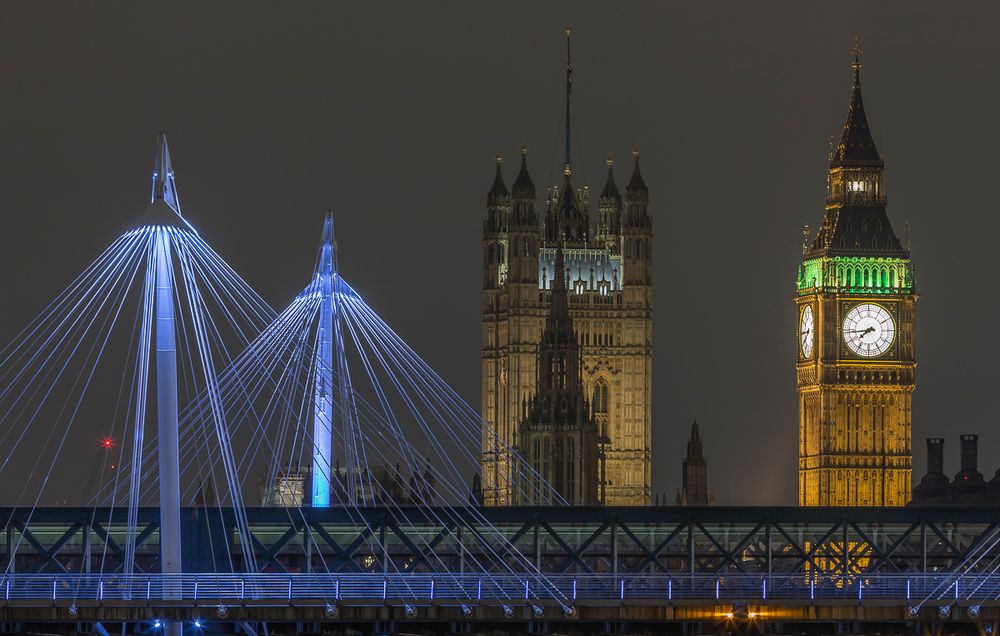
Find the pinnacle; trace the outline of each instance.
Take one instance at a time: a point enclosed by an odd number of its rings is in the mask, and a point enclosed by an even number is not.
[[[153,179],[153,187],[151,195],[151,203],[161,199],[176,213],[181,216],[181,209],[167,141],[166,134],[162,131],[157,134],[156,149],[154,160]]]

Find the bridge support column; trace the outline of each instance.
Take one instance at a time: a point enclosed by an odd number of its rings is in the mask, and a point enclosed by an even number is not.
[[[174,301],[172,272],[167,231],[163,229],[157,229],[154,248],[155,270],[155,329],[158,439],[159,463],[161,572],[165,574],[178,574],[182,572],[181,555],[180,493],[179,480],[177,361],[175,330]],[[165,633],[178,636],[182,633],[182,623],[170,622],[165,625]]]
[[[81,556],[83,572],[87,574],[91,573],[91,531],[89,522],[84,522],[81,531],[82,538],[81,545]]]
[[[843,574],[846,576],[850,574],[850,553],[848,541],[848,527],[845,521],[842,525],[842,556]]]
[[[324,240],[319,268],[320,313],[318,331],[318,350],[316,356],[313,437],[312,482],[311,505],[317,508],[328,508],[330,504],[332,461],[332,429],[333,407],[332,401],[333,347],[332,249],[324,226]],[[349,490],[351,485],[347,484]]]
[[[618,524],[615,519],[611,524],[611,549],[612,571],[615,578],[617,579],[618,573]]]
[[[927,573],[927,545],[926,526],[926,522],[921,522],[920,530],[921,548],[921,572]]]
[[[383,576],[387,575],[389,570],[389,564],[390,554],[386,540],[387,536],[386,520],[383,516],[379,530],[379,543],[382,554],[382,572]]]
[[[766,558],[766,570],[768,574],[772,573],[772,556],[771,533],[771,524],[769,521],[765,527]]]
[[[689,522],[687,529],[687,541],[688,563],[688,574],[695,574],[695,552],[694,545],[693,526]]]
[[[303,537],[305,548],[305,562],[304,571],[307,573],[312,573],[313,547],[313,541],[311,529],[307,523],[303,529]]]
[[[539,533],[539,522],[536,520],[533,527],[533,558],[535,569],[541,571],[541,545]]]
[[[12,523],[9,523],[6,528],[5,538],[7,558],[7,563],[6,574],[14,574],[16,571],[16,554],[13,552],[16,544],[13,537],[14,527]]]

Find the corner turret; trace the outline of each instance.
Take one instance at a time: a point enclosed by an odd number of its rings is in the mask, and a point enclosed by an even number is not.
[[[611,240],[621,233],[622,197],[615,183],[613,173],[614,159],[610,154],[606,162],[608,170],[606,182],[599,198],[599,217],[597,231],[597,238],[604,240]]]

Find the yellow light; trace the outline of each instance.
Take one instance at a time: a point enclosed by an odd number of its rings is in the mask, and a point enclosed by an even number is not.
[[[729,611],[731,612],[726,612],[725,615],[724,615],[727,620],[731,620],[735,617],[734,616],[733,612]]]
[[[749,612],[748,614],[748,618],[752,620],[756,618],[757,617],[757,613],[755,612]]]

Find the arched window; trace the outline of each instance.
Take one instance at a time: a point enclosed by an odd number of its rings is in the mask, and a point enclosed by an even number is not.
[[[496,254],[496,247],[494,244],[490,244],[488,252],[488,264],[492,264],[495,262]]]
[[[890,287],[895,288],[896,286],[896,272],[894,267],[893,269],[891,269],[889,273],[890,279]]]
[[[505,253],[504,247],[501,243],[498,247],[498,261],[499,263],[503,263],[505,259],[504,256],[504,251]]]
[[[608,411],[608,385],[604,380],[600,380],[594,384],[592,404],[593,410],[595,414],[606,414]]]

